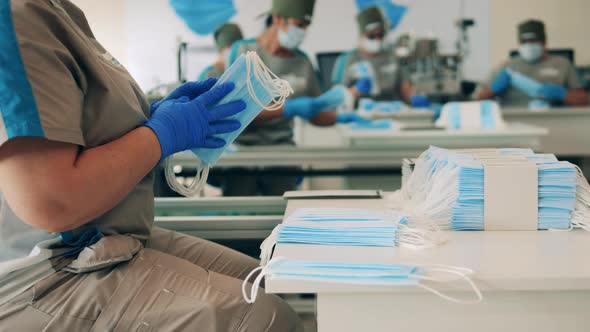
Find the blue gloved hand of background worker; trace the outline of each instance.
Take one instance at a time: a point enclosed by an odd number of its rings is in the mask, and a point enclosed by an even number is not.
[[[430,106],[430,101],[428,97],[423,95],[412,95],[410,99],[410,103],[412,107],[420,108],[424,108]]]
[[[491,91],[496,95],[503,93],[504,91],[510,87],[511,83],[511,77],[507,70],[503,69],[495,78],[490,87]]]
[[[562,86],[556,84],[550,83],[547,83],[543,84],[539,92],[540,96],[549,101],[564,101],[566,97],[567,94],[567,90]]]
[[[367,95],[371,92],[372,86],[372,82],[370,79],[366,78],[362,78],[358,80],[357,80],[355,84],[355,87],[358,92],[362,95]]]
[[[321,109],[317,109],[314,105],[314,98],[310,97],[299,97],[295,98],[289,99],[285,102],[285,104],[283,111],[283,117],[287,119],[291,119],[297,116],[307,120],[311,119],[321,112]]]
[[[355,123],[367,123],[372,121],[367,119],[366,119],[355,113],[351,112],[346,112],[348,113],[340,113],[336,115],[336,122],[340,124]]]
[[[198,148],[221,148],[227,143],[222,139],[215,137],[216,134],[228,133],[239,129],[241,125],[238,121],[226,119],[246,109],[246,103],[240,100],[216,106],[218,102],[234,89],[234,83],[226,83],[213,88],[210,81],[206,81],[203,85],[196,85],[199,89],[184,89],[174,96],[183,95],[176,99],[167,98],[158,104],[151,117],[144,125],[154,131],[160,143],[161,149],[161,160],[177,152]]]

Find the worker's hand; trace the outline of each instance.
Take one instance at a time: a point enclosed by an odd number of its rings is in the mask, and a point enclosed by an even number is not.
[[[161,160],[177,152],[197,148],[219,148],[225,146],[226,142],[214,135],[232,132],[239,129],[241,125],[238,121],[226,119],[246,109],[246,104],[240,100],[217,106],[214,106],[235,88],[233,83],[226,83],[213,88],[194,99],[184,96],[177,99],[163,101],[155,111],[151,119],[143,125],[152,129],[160,142],[161,150]]]
[[[495,78],[490,87],[491,90],[494,95],[498,95],[502,93],[511,86],[511,77],[507,70],[503,69]]]
[[[410,99],[410,103],[412,107],[420,108],[424,108],[430,106],[430,101],[428,97],[423,95],[412,95]]]
[[[284,118],[291,119],[297,116],[307,120],[314,118],[322,110],[317,108],[317,105],[314,105],[314,98],[308,97],[296,97],[298,98],[288,99],[285,103],[283,114]]]
[[[342,124],[353,123],[367,123],[371,122],[371,121],[362,117],[355,113],[351,112],[346,112],[348,113],[340,113],[336,115],[336,123]]]
[[[186,97],[191,100],[210,90],[214,86],[217,81],[217,78],[211,78],[204,81],[198,81],[188,82],[183,84],[178,87],[164,99],[153,103],[150,107],[150,113],[152,114],[163,102],[171,100],[176,100],[182,97]]]
[[[370,79],[366,78],[361,78],[355,83],[355,87],[359,94],[362,95],[367,95],[371,92],[372,86],[372,82]]]
[[[564,101],[566,97],[567,93],[567,90],[562,86],[555,84],[550,83],[546,83],[544,84],[543,84],[539,92],[540,96],[547,100],[552,101]]]

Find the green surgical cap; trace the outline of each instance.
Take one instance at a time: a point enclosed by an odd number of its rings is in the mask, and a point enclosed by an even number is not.
[[[360,12],[357,16],[357,22],[359,27],[359,31],[363,34],[376,29],[379,28],[385,29],[385,19],[380,9],[376,7],[369,7]]]
[[[537,40],[546,41],[545,27],[543,21],[533,20],[528,20],[518,25],[518,38],[521,42],[529,40]]]
[[[313,15],[314,9],[315,0],[273,0],[271,13],[274,15],[302,20],[308,22],[306,23],[311,23]]]
[[[238,25],[233,23],[226,23],[221,26],[214,32],[214,36],[215,42],[219,50],[221,50],[231,45],[235,42],[244,38]]]

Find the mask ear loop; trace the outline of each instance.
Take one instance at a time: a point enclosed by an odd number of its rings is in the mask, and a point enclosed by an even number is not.
[[[259,288],[263,278],[269,274],[269,267],[273,264],[285,258],[281,257],[277,257],[269,261],[267,265],[258,267],[254,269],[247,275],[242,284],[242,294],[245,301],[249,304],[254,303],[257,297]],[[246,288],[249,281],[259,270],[260,274],[253,280],[252,287],[250,291],[250,295],[249,297]]]
[[[460,304],[479,304],[483,299],[483,295],[477,286],[469,276],[474,273],[472,269],[443,265],[426,265],[419,268],[432,272],[441,272],[449,274],[452,276],[456,276],[458,278],[440,278],[430,277],[418,274],[411,274],[411,276],[425,281],[430,281],[438,283],[445,282],[449,282],[459,280],[463,280],[468,284],[475,295],[475,299],[470,300],[460,299],[443,293],[435,288],[419,283],[417,285],[427,291],[438,296],[443,299],[452,302]]]
[[[204,188],[209,172],[209,167],[199,160],[197,167],[197,172],[194,178],[190,184],[186,186],[178,181],[174,172],[174,163],[173,165],[174,156],[171,156],[165,160],[164,169],[165,167],[165,177],[168,185],[172,189],[179,194],[188,197],[193,196]]]
[[[287,98],[294,92],[289,83],[285,80],[283,80],[273,73],[269,69],[255,52],[249,51],[246,55],[246,67],[247,79],[246,84],[249,92],[254,101],[265,110],[272,111],[281,110]],[[265,91],[266,90],[272,97],[272,105],[264,105],[257,96],[252,82],[252,78],[251,73]]]
[[[261,251],[260,257],[261,265],[266,265],[271,258],[272,253],[278,239],[278,234],[280,231],[282,225],[277,225],[273,230],[269,236],[263,241],[260,247]]]
[[[572,214],[572,220],[571,222],[573,227],[581,228],[587,231],[590,231],[590,185],[586,179],[581,169],[577,166],[575,166],[577,171],[576,190],[576,205],[575,210]]]

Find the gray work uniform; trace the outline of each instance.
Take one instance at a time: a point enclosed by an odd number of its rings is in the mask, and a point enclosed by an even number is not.
[[[234,62],[238,56],[249,51],[256,51],[260,58],[271,71],[279,77],[288,81],[294,91],[290,98],[305,96],[315,97],[321,95],[321,88],[317,73],[308,57],[299,50],[295,50],[292,57],[278,57],[264,50],[258,43],[256,39],[245,39],[235,43],[230,50],[230,63]],[[298,179],[298,176],[283,175],[269,176],[245,175],[229,175],[219,179],[225,196],[281,195],[286,191],[295,190]],[[268,121],[251,123],[235,141],[240,146],[258,146],[281,145],[294,146],[293,120],[281,118]],[[275,168],[267,170],[274,172]]]
[[[201,73],[198,79],[200,81],[205,80],[211,78],[219,78],[224,72],[224,70],[220,69],[220,68],[214,65],[209,65],[211,66],[206,67]]]
[[[26,224],[14,214],[4,196],[0,195],[0,331],[183,331],[188,329],[203,331],[229,330],[234,331],[282,331],[300,328],[295,313],[276,297],[263,295],[260,304],[248,305],[242,299],[240,287],[244,276],[258,265],[254,259],[212,243],[173,232],[152,229],[154,217],[153,173],[149,173],[117,206],[72,233],[76,236],[94,226],[105,236],[90,247],[66,247],[58,234],[45,232]],[[0,3],[1,26],[0,37],[3,53],[0,59],[0,145],[19,137],[36,137],[75,145],[88,149],[114,141],[146,121],[149,116],[149,106],[139,87],[124,68],[94,38],[83,13],[68,0],[13,0]]]
[[[567,89],[578,89],[583,87],[573,65],[568,59],[560,56],[549,55],[538,63],[531,64],[520,57],[515,57],[508,60],[496,69],[490,76],[484,85],[484,87],[490,88],[499,73],[505,69],[510,68],[520,73],[541,83],[551,83],[563,86]],[[500,101],[503,106],[521,107],[527,107],[529,102],[531,101],[531,97],[525,93],[513,87],[510,87],[498,96]]]
[[[374,56],[370,57],[364,56],[358,48],[344,53],[339,56],[334,66],[332,74],[332,84],[341,84],[350,87],[360,78],[357,73],[355,66],[362,62],[366,62],[370,64],[375,74],[379,88],[379,93],[371,97],[377,100],[398,100],[402,99],[401,92],[401,84],[403,80],[402,70],[393,49],[389,48]]]

